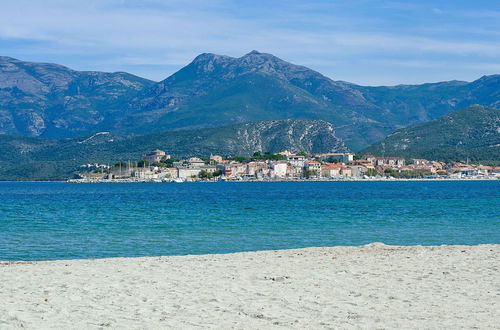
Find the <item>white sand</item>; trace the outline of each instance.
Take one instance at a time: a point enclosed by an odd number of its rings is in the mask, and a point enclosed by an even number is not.
[[[178,329],[204,328],[223,329],[272,329],[276,328],[317,329],[325,328],[336,329],[352,328],[371,329],[500,329],[500,245],[420,247],[399,247],[372,244],[362,247],[315,248],[216,255],[57,261],[29,263],[0,263],[0,329],[22,328],[37,329],[85,329],[102,328],[149,329],[167,328]]]

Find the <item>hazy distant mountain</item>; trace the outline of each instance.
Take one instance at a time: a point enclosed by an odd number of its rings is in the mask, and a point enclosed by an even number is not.
[[[215,128],[158,133],[135,136],[123,136],[107,133],[100,133],[82,138],[71,138],[53,139],[0,135],[0,180],[48,180],[68,178],[81,164],[97,162],[106,163],[122,160],[138,160],[143,154],[158,148],[167,151],[176,157],[207,156],[211,153],[227,156],[250,155],[257,151],[279,152],[286,149],[296,152],[302,151],[319,153],[336,151],[341,152],[348,151],[342,140],[336,137],[333,127],[330,123],[316,120],[292,120],[288,119],[247,123]]]
[[[199,55],[194,61],[163,81],[156,83],[123,73],[76,72],[57,65],[27,63],[4,57],[0,61],[0,133],[48,137],[64,137],[81,135],[103,130],[122,133],[141,133],[218,126],[253,121],[289,118],[304,119],[322,119],[334,124],[338,133],[351,149],[358,150],[384,138],[388,134],[399,128],[433,119],[461,107],[476,103],[494,107],[500,105],[500,75],[484,77],[471,83],[455,81],[431,84],[387,87],[365,87],[333,80],[305,67],[286,62],[272,55],[254,51],[239,58],[210,54]]]
[[[91,133],[114,124],[116,117],[120,117],[129,100],[139,92],[153,85],[153,82],[127,73],[79,72],[60,65],[53,64],[24,62],[8,57],[0,57],[0,134],[16,134],[28,136],[41,136],[52,137],[75,136]]]
[[[370,87],[354,86],[357,90],[361,91],[365,98],[370,102],[377,105],[381,109],[390,109],[384,118],[388,121],[396,123],[399,126],[407,126],[411,124],[423,122],[440,117],[454,110],[459,109],[474,104],[479,104],[491,107],[500,107],[500,75],[492,75],[490,76],[485,76],[473,82],[469,83],[461,81],[454,81],[416,85],[401,85],[390,87]]]
[[[441,160],[449,160],[464,161],[468,158],[473,161],[500,161],[500,109],[489,108],[477,105],[473,105],[459,110],[454,111],[447,115],[431,121],[399,130],[390,135],[384,140],[365,149],[363,153],[378,155],[422,158]]]

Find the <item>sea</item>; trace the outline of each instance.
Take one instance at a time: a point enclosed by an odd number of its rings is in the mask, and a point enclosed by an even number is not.
[[[173,255],[228,253],[233,252],[298,248],[324,246],[356,246],[374,242],[396,245],[423,245],[500,243],[500,180],[492,181],[301,182],[98,183],[70,183],[56,182],[34,183],[24,182],[0,182],[0,261],[16,261]]]

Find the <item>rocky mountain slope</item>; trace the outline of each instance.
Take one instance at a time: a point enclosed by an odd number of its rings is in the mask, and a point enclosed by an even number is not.
[[[451,160],[464,161],[468,158],[473,161],[494,162],[500,161],[500,109],[490,108],[477,105],[473,105],[462,109],[454,111],[445,116],[425,123],[398,130],[382,141],[371,146],[364,150],[363,153],[378,155],[433,159],[448,161]]]
[[[317,120],[295,120],[287,119],[237,124],[229,126],[205,129],[175,131],[142,135],[119,135],[103,132],[82,138],[67,138],[53,139],[0,135],[0,180],[43,180],[66,179],[83,163],[113,163],[119,160],[137,160],[144,154],[158,148],[167,151],[175,157],[208,156],[212,153],[226,156],[251,155],[256,151],[269,152],[278,152],[286,149],[296,152],[302,151],[315,153],[348,151],[342,140],[336,136],[333,126],[329,123]]]
[[[86,134],[97,131],[104,127],[109,127],[109,123],[120,117],[129,100],[139,92],[153,85],[153,82],[127,73],[79,72],[60,65],[52,64],[24,62],[8,57],[0,57],[0,134],[13,134],[17,135],[51,137],[76,136]]]
[[[396,129],[434,119],[461,107],[476,103],[494,107],[500,104],[500,75],[487,76],[470,83],[455,81],[431,84],[384,87],[365,87],[330,79],[313,70],[286,62],[272,55],[253,51],[239,58],[210,54],[201,54],[191,63],[163,81],[156,83],[124,73],[77,72],[60,66],[25,62],[4,57],[0,58],[0,133],[47,137],[71,137],[103,130],[119,133],[139,133],[221,126],[236,123],[289,118],[326,120],[336,126],[338,135],[343,138],[351,149],[358,150],[385,137]]]

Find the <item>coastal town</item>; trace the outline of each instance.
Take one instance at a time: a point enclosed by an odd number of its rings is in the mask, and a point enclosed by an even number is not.
[[[491,179],[500,178],[500,166],[452,162],[447,163],[423,159],[406,159],[398,157],[376,157],[372,155],[358,155],[351,153],[325,153],[317,154],[293,153],[286,150],[275,154],[256,152],[250,157],[242,156],[225,158],[219,155],[211,155],[206,158],[193,157],[186,159],[176,159],[164,151],[160,150],[156,150],[144,155],[140,161],[121,161],[112,165],[100,164],[86,164],[81,166],[79,171],[71,182],[181,182],[204,181],[288,181],[311,180],[317,181],[340,180],[434,179]]]

